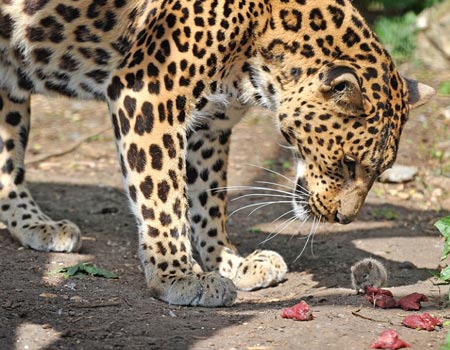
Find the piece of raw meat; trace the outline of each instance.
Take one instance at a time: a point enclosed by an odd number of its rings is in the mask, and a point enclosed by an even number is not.
[[[304,301],[302,300],[301,302],[289,308],[283,309],[282,314],[281,313],[282,318],[295,319],[293,320],[305,321],[312,320],[313,318],[312,311],[308,304]]]
[[[433,317],[430,314],[426,313],[422,313],[424,314],[419,314],[411,315],[407,316],[403,319],[402,324],[410,328],[424,330],[432,331],[438,326],[442,326],[442,322],[438,319]]]
[[[403,348],[411,347],[411,346],[399,338],[398,335],[395,330],[389,329],[387,329],[381,333],[377,341],[375,342],[371,345],[371,349],[378,349],[395,350]]]
[[[406,311],[411,310],[416,310],[414,311],[420,310],[421,306],[420,302],[427,302],[428,298],[423,294],[417,293],[413,293],[408,295],[407,295],[402,298],[398,301],[398,306],[404,310]]]
[[[365,293],[364,297],[372,304],[381,308],[385,309],[390,308],[394,308],[398,306],[398,304],[393,295],[389,290],[379,288],[375,287],[365,287]]]

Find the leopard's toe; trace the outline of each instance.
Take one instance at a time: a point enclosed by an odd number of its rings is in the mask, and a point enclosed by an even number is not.
[[[238,267],[236,275],[233,279],[233,281],[238,289],[248,291],[272,286],[277,284],[283,280],[288,270],[286,264],[281,256],[277,252],[266,250],[257,250],[245,258]]]

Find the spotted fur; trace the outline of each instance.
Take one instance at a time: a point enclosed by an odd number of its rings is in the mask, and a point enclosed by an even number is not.
[[[394,162],[401,131],[410,107],[422,103],[431,92],[425,86],[401,77],[388,54],[348,0],[160,0],[2,0],[0,4],[0,189],[1,219],[22,245],[42,251],[76,251],[80,246],[80,230],[69,221],[55,222],[40,211],[26,187],[23,157],[28,138],[31,94],[59,94],[78,98],[103,100],[109,105],[126,192],[138,223],[139,253],[149,288],[156,297],[173,304],[215,306],[232,304],[236,296],[235,286],[247,290],[269,286],[282,280],[287,270],[284,260],[274,251],[257,251],[247,257],[241,257],[228,238],[226,228],[226,193],[214,189],[225,186],[231,130],[249,108],[257,106],[272,111],[282,133],[301,158],[299,166],[296,212],[301,219],[310,213],[325,220],[346,223],[354,219],[375,177]],[[201,258],[200,265],[193,258],[190,237]]]

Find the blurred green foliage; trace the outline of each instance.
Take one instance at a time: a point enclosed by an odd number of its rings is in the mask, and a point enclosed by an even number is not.
[[[399,63],[409,60],[415,48],[415,39],[417,15],[426,8],[436,5],[444,0],[355,0],[354,3],[367,16],[371,19],[375,31],[383,44],[391,54],[395,60]]]
[[[404,13],[411,11],[418,13],[427,8],[433,6],[442,1],[443,0],[360,0],[355,2],[360,4],[369,11],[377,11],[392,10],[401,11]]]
[[[383,44],[393,57],[396,62],[404,62],[410,58],[415,48],[415,38],[416,24],[417,15],[411,11],[401,16],[391,17],[381,17],[374,22],[374,29]]]
[[[440,94],[445,95],[450,95],[450,81],[445,81],[441,83],[438,90]]]

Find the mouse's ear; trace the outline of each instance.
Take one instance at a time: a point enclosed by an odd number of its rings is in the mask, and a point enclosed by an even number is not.
[[[368,261],[368,268],[371,269],[373,268],[373,265],[372,261]]]

